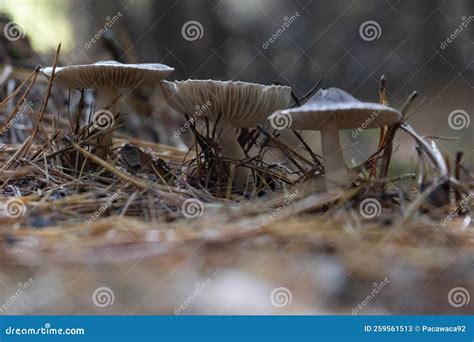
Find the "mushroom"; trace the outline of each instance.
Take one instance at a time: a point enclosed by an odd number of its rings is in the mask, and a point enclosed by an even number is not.
[[[96,89],[96,96],[95,113],[93,119],[97,126],[103,129],[114,127],[114,118],[117,113],[118,104],[118,100],[122,94],[121,89],[136,89],[143,86],[152,84],[167,77],[174,69],[168,66],[161,64],[141,63],[143,64],[124,64],[114,61],[103,61],[92,64],[78,65],[63,67],[57,67],[55,73],[54,78],[55,84],[67,89]],[[112,131],[101,137],[98,142],[98,154],[101,158],[106,156],[106,148],[111,145],[112,139]],[[41,72],[49,78],[52,76],[53,68],[51,67],[41,68]]]
[[[254,127],[258,124],[267,124],[267,117],[276,110],[289,107],[291,100],[291,88],[277,85],[270,86],[243,82],[206,80],[188,80],[172,82],[161,81],[163,92],[171,107],[183,114],[192,116],[196,119],[208,118],[214,126],[213,130],[217,133],[217,141],[222,150],[223,157],[234,160],[244,160],[245,155],[238,141],[236,129]],[[250,170],[238,166],[235,171],[235,183],[245,185],[250,174]]]
[[[324,162],[327,188],[332,189],[351,184],[351,179],[345,165],[339,134],[339,130],[350,129],[357,129],[361,131],[365,129],[382,127],[395,124],[401,120],[400,112],[390,107],[375,103],[362,102],[343,90],[336,88],[330,88],[326,90],[320,90],[303,105],[295,108],[277,111],[268,118],[271,122],[279,122],[284,121],[288,123],[287,128],[299,130],[321,130],[321,140]]]

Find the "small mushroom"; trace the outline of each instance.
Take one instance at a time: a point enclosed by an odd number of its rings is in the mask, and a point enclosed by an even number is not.
[[[236,129],[254,127],[258,124],[267,124],[267,117],[276,110],[289,107],[291,100],[291,87],[273,85],[271,86],[242,82],[207,80],[189,80],[184,81],[169,82],[165,81],[161,82],[163,92],[172,107],[179,112],[186,115],[192,116],[196,119],[208,118],[212,124],[217,126],[212,129],[216,132],[218,142],[223,152],[223,157],[235,160],[244,160],[245,155],[238,141]],[[250,174],[250,170],[238,166],[235,172],[235,183],[245,185]]]
[[[145,63],[139,64],[124,64],[114,61],[103,61],[92,64],[78,65],[56,68],[54,79],[55,84],[67,89],[96,89],[96,102],[95,106],[96,114],[100,114],[99,110],[107,110],[115,116],[117,113],[118,103],[118,99],[123,95],[122,90],[127,88],[133,90],[144,86],[153,84],[167,77],[174,69],[166,65]],[[106,156],[106,150],[112,141],[112,133],[104,135],[98,142],[98,155],[102,157]],[[93,119],[97,121],[99,125],[104,123],[109,124],[107,128],[113,127],[114,121],[114,117],[105,117],[105,113],[102,118],[98,115]],[[53,68],[50,67],[40,69],[48,78],[52,76]]]
[[[286,128],[298,130],[320,130],[326,178],[326,185],[329,190],[343,186],[351,185],[350,176],[345,165],[339,134],[339,130],[350,129],[364,129],[377,128],[394,124],[401,121],[401,113],[390,107],[375,103],[362,102],[343,90],[336,88],[330,88],[326,90],[320,90],[302,106],[290,109],[276,111],[268,118],[271,122],[284,121],[290,124]]]

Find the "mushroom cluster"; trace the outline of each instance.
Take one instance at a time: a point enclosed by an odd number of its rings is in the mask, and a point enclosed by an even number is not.
[[[146,86],[159,85],[169,105],[177,111],[185,115],[192,115],[198,107],[200,111],[195,119],[206,119],[212,126],[212,130],[217,133],[215,137],[225,158],[238,162],[246,157],[238,141],[238,129],[254,127],[258,125],[267,126],[269,122],[278,122],[282,120],[289,124],[284,128],[299,130],[320,130],[321,136],[327,189],[350,185],[351,179],[345,165],[339,135],[339,130],[359,128],[374,128],[388,126],[400,122],[401,114],[396,110],[382,104],[361,102],[346,92],[337,88],[321,89],[301,106],[290,108],[292,100],[291,88],[278,85],[264,85],[244,82],[205,80],[191,80],[170,82],[163,80],[175,69],[162,64],[124,64],[113,61],[106,61],[92,64],[55,68],[54,83],[68,89],[95,89],[97,94],[95,107],[96,113],[103,111],[113,115],[111,128],[118,111],[118,101],[123,94],[122,89],[135,89]],[[99,137],[97,148],[97,156],[106,159],[112,140],[113,129]],[[236,184],[244,185],[248,182],[251,172],[247,167],[237,166],[234,180]],[[49,67],[41,69],[42,73],[49,77],[53,77],[53,68]]]

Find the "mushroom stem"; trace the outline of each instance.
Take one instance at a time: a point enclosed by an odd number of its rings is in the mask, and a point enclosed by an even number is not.
[[[236,129],[232,124],[221,119],[218,124],[216,128],[217,141],[223,152],[222,156],[225,158],[239,161],[246,158],[246,156],[243,150],[238,141],[238,134],[236,133]],[[234,184],[245,187],[247,183],[249,175],[251,177],[251,172],[248,168],[242,167],[238,167],[235,169],[234,180]]]
[[[345,165],[342,148],[339,135],[339,129],[335,120],[331,116],[321,128],[321,140],[324,162],[326,184],[327,190],[340,188],[342,186],[348,184],[350,178]]]
[[[117,113],[119,92],[114,86],[98,87],[96,93],[96,103],[95,107],[94,120],[100,124],[103,129],[108,129],[115,126],[115,117]],[[97,156],[102,159],[106,159],[110,145],[111,147],[112,141],[113,131],[99,136],[97,143]],[[106,110],[107,112],[100,113],[101,110]]]

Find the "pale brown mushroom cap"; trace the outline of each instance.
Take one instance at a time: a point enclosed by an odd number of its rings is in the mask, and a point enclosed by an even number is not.
[[[114,61],[103,61],[92,64],[68,66],[64,67],[56,67],[54,83],[68,89],[83,89],[96,88],[113,85],[117,88],[135,88],[143,84],[149,84],[166,78],[174,69],[168,66],[161,64],[144,63],[138,64],[124,64]],[[53,67],[41,68],[42,73],[50,78],[53,71]]]
[[[283,86],[274,85],[270,86],[243,82],[208,80],[189,80],[185,81],[168,82],[166,81],[161,82],[164,95],[168,100],[170,105],[179,112],[192,116],[199,109],[199,117],[207,117],[211,120],[216,119],[221,116],[222,119],[239,128],[252,127],[258,124],[266,124],[267,117],[276,110],[289,107],[291,102],[291,88]]]
[[[277,111],[269,117],[269,120],[277,120],[279,116],[288,116],[290,124],[289,128],[299,130],[319,130],[329,118],[336,119],[336,124],[339,129],[353,129],[364,125],[365,128],[375,128],[394,124],[400,122],[401,116],[400,112],[390,107],[376,103],[362,102],[343,90],[336,88],[330,88],[326,90],[320,90],[309,100],[304,105],[295,108]]]

